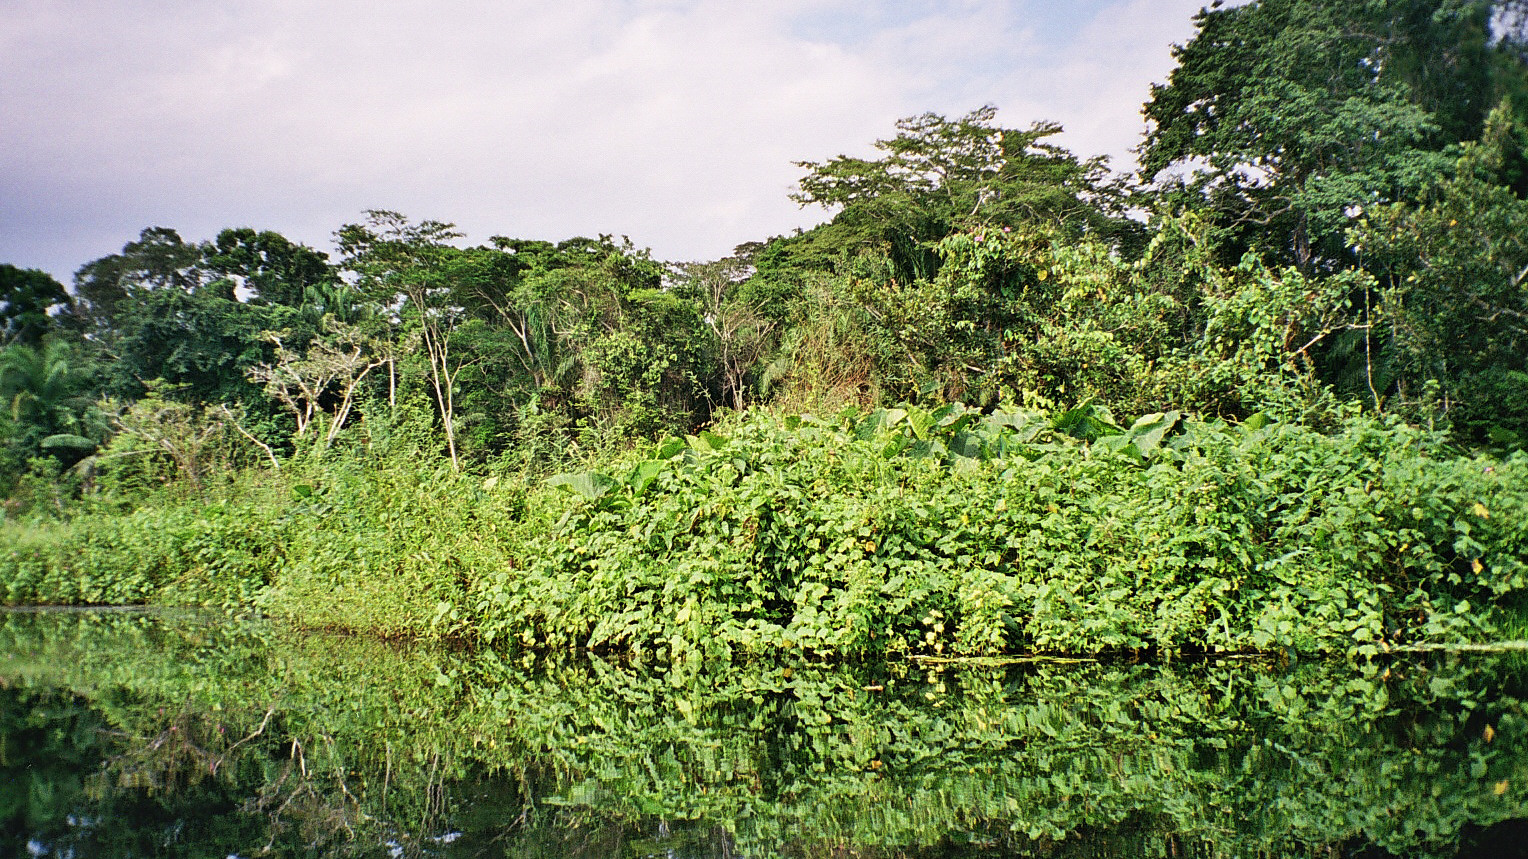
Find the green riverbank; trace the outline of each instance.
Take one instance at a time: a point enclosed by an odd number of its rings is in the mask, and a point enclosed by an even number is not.
[[[157,604],[261,613],[311,627],[475,641],[502,648],[720,658],[798,653],[829,658],[905,654],[983,656],[1027,652],[1090,653],[1150,649],[1166,654],[1254,650],[1374,654],[1407,645],[1522,638],[1523,593],[1528,584],[1528,456],[1462,456],[1433,434],[1357,416],[1327,432],[1258,420],[1232,425],[1158,413],[1119,428],[1101,409],[1050,414],[1014,409],[985,413],[953,406],[931,411],[909,407],[827,418],[783,417],[758,410],[708,432],[596,461],[592,470],[543,479],[512,473],[465,473],[407,451],[337,450],[274,470],[248,469],[201,493],[173,487],[124,510],[80,504],[66,515],[7,522],[0,534],[0,593],[7,604]]]

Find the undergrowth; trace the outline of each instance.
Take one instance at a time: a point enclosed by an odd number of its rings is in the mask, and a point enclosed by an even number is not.
[[[750,414],[695,436],[609,456],[596,469],[554,476],[457,472],[429,457],[369,454],[364,446],[244,474],[214,491],[150,493],[129,510],[103,503],[0,525],[0,595],[5,603],[194,605],[265,613],[302,624],[380,634],[472,639],[492,645],[720,658],[795,651],[823,657],[1153,649],[1164,653],[1280,649],[1371,654],[1413,641],[1478,639],[1521,631],[1528,572],[1528,459],[1462,456],[1423,431],[1355,416],[1330,434],[1279,422],[1201,423],[1171,413],[1146,416],[1125,428],[1100,408],[1058,413],[905,408],[821,418]]]
[[[930,412],[910,407],[831,419],[751,417],[729,432],[670,442],[628,470],[564,475],[551,481],[570,491],[568,510],[550,538],[527,544],[524,567],[499,572],[476,604],[483,636],[536,646],[659,651],[715,657],[794,649],[822,655],[920,653],[976,655],[1028,650],[1083,652],[1129,648],[1242,650],[1283,648],[1371,653],[1417,638],[1457,638],[1492,634],[1496,602],[1528,585],[1528,457],[1497,460],[1457,456],[1420,430],[1355,417],[1334,434],[1257,420],[1235,426],[1154,414],[1122,429],[1101,409],[1050,416],[1015,409],[986,415],[953,407]]]

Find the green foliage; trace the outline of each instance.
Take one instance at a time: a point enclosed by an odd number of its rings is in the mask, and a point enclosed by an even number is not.
[[[1095,406],[1056,415],[907,407],[830,420],[753,418],[726,437],[706,434],[661,446],[653,457],[606,472],[569,473],[549,482],[572,493],[531,503],[567,509],[550,538],[528,545],[524,566],[490,578],[478,599],[482,637],[541,647],[649,651],[713,657],[790,650],[848,656],[899,652],[989,654],[1025,649],[1093,652],[1124,648],[1298,649],[1371,653],[1417,637],[1475,635],[1491,628],[1490,602],[1523,589],[1524,494],[1514,486],[1528,474],[1528,460],[1457,460],[1417,431],[1355,419],[1333,436],[1261,419],[1237,427],[1186,422],[1177,414],[1148,415],[1124,430]]]
[[[1455,457],[1418,431],[1352,417],[1333,436],[1260,417],[1238,426],[1198,423],[1176,412],[1149,414],[1127,425],[1096,404],[1059,412],[902,407],[827,419],[755,417],[659,445],[647,459],[623,455],[592,471],[570,471],[527,491],[522,464],[486,478],[452,470],[419,452],[427,439],[378,419],[364,422],[372,446],[335,448],[230,482],[208,483],[214,448],[183,405],[163,402],[104,452],[100,498],[65,521],[32,520],[7,526],[0,575],[7,603],[157,603],[252,608],[304,624],[395,635],[456,636],[515,646],[650,652],[713,657],[797,651],[825,656],[913,653],[995,654],[1022,651],[1289,649],[1371,653],[1412,641],[1480,637],[1516,620],[1511,607],[1528,591],[1527,460]]]
[[[116,434],[90,465],[106,497],[116,504],[132,505],[141,496],[163,489],[200,494],[210,486],[236,473],[237,468],[250,463],[239,455],[243,446],[232,425],[236,417],[231,411],[191,405],[164,396],[169,387],[155,382],[144,397],[126,405],[108,400],[100,405],[110,416]]]
[[[1209,211],[1219,232],[1215,243],[1231,262],[1250,249],[1310,273],[1352,261],[1341,240],[1352,208],[1410,199],[1447,166],[1444,146],[1476,135],[1492,97],[1488,26],[1494,3],[1477,0],[1407,0],[1362,4],[1316,0],[1259,0],[1200,11],[1195,38],[1174,50],[1178,64],[1166,84],[1155,86],[1145,112],[1151,126],[1142,149],[1143,174],[1172,205]]]
[[[114,361],[109,364],[108,393],[119,398],[143,397],[147,380],[161,379],[178,387],[177,395],[187,402],[199,404],[262,402],[261,390],[247,378],[255,365],[273,361],[272,346],[261,338],[264,331],[302,325],[288,309],[242,303],[209,290],[188,293],[175,290],[153,290],[119,305],[119,315],[115,322]]]
[[[846,406],[873,407],[888,399],[881,389],[883,367],[895,346],[878,330],[871,312],[847,292],[842,277],[814,275],[805,282],[800,321],[782,332],[777,354],[760,368],[758,379],[759,393],[782,410],[805,412],[816,411],[833,412]],[[762,275],[756,275],[746,283],[753,284]]]
[[[1047,226],[1072,238],[1087,234],[1116,238],[1131,231],[1121,215],[1123,192],[1109,179],[1104,159],[1080,161],[1065,149],[1045,141],[1062,130],[1055,123],[1038,123],[1026,131],[995,127],[996,109],[988,105],[954,121],[931,112],[897,121],[898,136],[875,144],[886,156],[875,161],[841,156],[822,163],[798,162],[807,171],[794,201],[840,210],[832,225],[851,254],[862,244],[884,251],[896,280],[932,279],[939,264],[929,245],[954,231],[982,226]]]
[[[718,372],[708,332],[695,302],[660,287],[668,269],[625,241],[574,239],[556,245],[495,237],[489,245],[462,249],[450,243],[462,237],[448,224],[432,221],[414,224],[395,212],[370,212],[366,223],[340,229],[343,264],[375,305],[399,308],[391,334],[401,370],[416,374],[433,402],[451,461],[482,460],[504,452],[514,438],[526,434],[518,425],[521,416],[548,415],[588,448],[607,449],[633,438],[689,429],[709,413]]]
[[[1141,412],[1177,405],[1197,406],[1199,401],[1168,402],[1171,378],[1162,371],[1186,332],[1184,301],[1158,283],[1143,265],[1122,260],[1104,244],[1090,240],[1067,241],[1051,229],[979,228],[950,234],[930,247],[942,262],[934,278],[903,281],[876,270],[869,256],[852,274],[825,281],[808,295],[814,308],[795,334],[811,346],[794,351],[820,352],[819,342],[829,341],[837,362],[799,360],[790,373],[806,375],[805,385],[833,371],[832,362],[860,369],[860,384],[887,399],[950,401],[989,406],[1005,399],[1041,406],[1097,400],[1124,411]]]
[[[1180,348],[1159,367],[1158,381],[1170,402],[1181,403],[1209,416],[1244,417],[1259,412],[1314,425],[1328,424],[1341,408],[1325,379],[1341,375],[1330,368],[1336,362],[1334,344],[1357,331],[1361,336],[1367,329],[1354,327],[1353,296],[1372,289],[1373,280],[1362,272],[1350,271],[1324,278],[1309,278],[1292,267],[1273,271],[1250,254],[1235,269],[1205,269],[1198,299],[1201,327],[1193,341]],[[1370,354],[1360,336],[1345,381],[1350,390],[1359,391],[1371,407],[1375,402]]]
[[[380,460],[360,455],[293,477],[293,494],[279,505],[283,563],[278,577],[254,602],[263,612],[309,626],[354,630],[385,636],[469,636],[474,634],[467,599],[469,588],[513,565],[521,534],[518,523],[523,507],[522,491],[513,479],[475,476],[452,471],[447,464],[405,455]]]
[[[1525,155],[1524,127],[1505,104],[1492,113],[1482,141],[1466,144],[1451,176],[1438,182],[1417,205],[1397,204],[1370,212],[1350,234],[1381,281],[1373,317],[1383,378],[1380,388],[1391,400],[1389,405],[1415,419],[1453,423],[1473,440],[1484,441],[1493,430],[1528,443],[1528,408],[1521,393],[1528,388],[1528,289],[1523,288],[1528,265],[1528,204],[1513,187],[1512,163]]]
[[[71,522],[5,523],[3,566],[4,604],[43,604],[119,605],[152,602],[174,605],[197,605],[245,611],[276,571],[280,556],[276,531],[271,522],[246,505],[224,502],[141,509],[127,514],[82,517]]]
[[[145,293],[168,290],[190,293],[202,282],[201,249],[184,241],[176,230],[164,227],[149,227],[141,231],[138,240],[125,244],[121,252],[86,263],[75,273],[76,314],[97,331],[109,336],[115,329],[119,312]]]
[[[222,230],[204,249],[204,267],[209,274],[232,283],[239,289],[248,290],[256,301],[268,304],[301,307],[312,294],[312,290],[333,284],[335,277],[325,254],[292,242],[276,232],[239,228]]]
[[[54,333],[35,345],[17,341],[0,349],[0,435],[5,439],[0,450],[0,486],[5,486],[9,497],[17,497],[10,484],[28,469],[27,463],[41,457],[56,461],[60,473],[86,459],[109,433],[106,417],[90,402],[96,390],[98,367],[86,347]]]
[[[387,636],[460,636],[473,634],[465,596],[470,585],[513,564],[524,502],[516,479],[460,475],[421,453],[407,426],[383,433],[381,420],[368,424],[377,434],[374,453],[359,449],[288,461],[280,472],[230,469],[241,477],[195,487],[183,469],[208,467],[209,444],[185,406],[158,400],[158,412],[136,418],[159,433],[160,442],[183,445],[170,453],[138,431],[124,431],[104,454],[100,493],[66,519],[31,518],[4,524],[0,539],[0,602],[7,604],[144,604],[213,606],[236,612],[256,610],[311,626],[347,629]]]
[[[56,327],[55,314],[69,309],[71,301],[61,285],[44,271],[33,269],[21,269],[9,264],[0,264],[0,341],[6,345],[20,343],[36,346],[49,331]]]

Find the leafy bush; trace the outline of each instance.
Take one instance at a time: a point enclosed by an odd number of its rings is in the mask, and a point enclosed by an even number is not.
[[[218,502],[166,490],[126,514],[112,510],[4,526],[0,573],[5,603],[153,603],[253,609],[308,625],[399,635],[474,637],[494,644],[715,657],[794,651],[828,657],[907,653],[982,655],[1017,651],[1293,649],[1371,653],[1422,639],[1477,637],[1519,624],[1528,575],[1528,457],[1463,457],[1420,430],[1354,416],[1331,434],[1259,418],[1235,425],[1154,413],[1123,427],[1100,406],[1055,413],[907,407],[827,418],[745,415],[726,428],[660,444],[648,459],[631,452],[607,458],[601,470],[565,473],[530,489],[512,461],[498,477],[459,473],[403,444],[389,454],[339,449],[231,484]]]
[[[1493,599],[1524,590],[1523,558],[1528,555],[1528,457],[1500,461],[1452,457],[1432,435],[1357,417],[1334,436],[1259,419],[1235,426],[1154,414],[1123,430],[1100,408],[1051,416],[1015,410],[984,415],[954,406],[930,412],[911,407],[829,419],[749,417],[727,438],[708,433],[662,445],[652,459],[626,464],[622,471],[567,474],[550,480],[570,503],[550,537],[527,544],[525,568],[502,571],[478,602],[484,638],[539,646],[645,650],[715,656],[796,648],[820,654],[857,655],[890,652],[989,654],[1023,648],[1089,652],[1113,648],[1287,648],[1373,652],[1420,636],[1461,635],[1487,628]]]
[[[67,522],[6,523],[4,534],[5,549],[0,554],[0,580],[5,604],[136,604],[149,602],[244,609],[277,572],[281,562],[277,525],[256,506],[224,502],[145,508],[130,513],[85,515]]]
[[[448,463],[404,458],[373,459],[358,455],[344,464],[332,464],[294,483],[282,519],[284,561],[281,574],[256,602],[265,612],[306,625],[358,630],[384,635],[447,635],[468,633],[470,619],[465,612],[467,591],[475,582],[512,564],[522,494],[513,480],[453,473]]]
[[[470,583],[511,563],[509,549],[522,497],[513,479],[469,477],[417,457],[372,458],[360,455],[291,463],[292,471],[229,487],[225,498],[213,501],[169,491],[149,496],[133,511],[80,512],[71,519],[6,523],[0,533],[0,598],[6,604],[154,604],[216,607],[239,611],[257,610],[309,626],[359,630],[381,635],[459,635],[469,627],[464,598]]]

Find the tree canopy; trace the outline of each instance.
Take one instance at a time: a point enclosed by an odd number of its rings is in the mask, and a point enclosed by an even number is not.
[[[56,323],[56,317],[70,309],[71,301],[64,289],[51,275],[37,269],[23,269],[7,264],[0,264],[0,343],[18,342],[35,346]]]
[[[837,212],[820,238],[842,249],[888,250],[902,278],[931,276],[939,261],[930,244],[958,230],[985,226],[1040,227],[1071,237],[1100,236],[1112,241],[1135,231],[1135,224],[1122,216],[1128,200],[1123,185],[1109,173],[1103,157],[1083,160],[1048,140],[1062,130],[1056,123],[1039,122],[1024,130],[997,126],[995,107],[985,106],[955,120],[931,112],[897,121],[898,135],[874,143],[885,156],[872,160],[841,155],[824,162],[797,162],[807,172],[792,199],[802,205],[817,205]]]
[[[1250,249],[1307,269],[1330,270],[1353,261],[1342,235],[1351,218],[1367,207],[1414,199],[1451,161],[1448,146],[1478,136],[1484,119],[1501,94],[1522,83],[1523,64],[1502,60],[1512,40],[1492,38],[1491,23],[1507,4],[1476,0],[1390,0],[1359,4],[1329,0],[1256,0],[1248,4],[1204,9],[1196,18],[1196,36],[1173,52],[1178,64],[1165,83],[1154,86],[1145,113],[1150,127],[1140,151],[1143,175],[1167,206],[1201,208],[1210,212],[1229,260]]]

